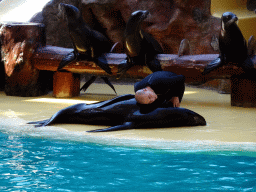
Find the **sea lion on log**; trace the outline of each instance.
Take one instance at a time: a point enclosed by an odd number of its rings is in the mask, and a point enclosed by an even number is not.
[[[130,68],[134,65],[147,65],[152,72],[158,71],[162,71],[160,63],[156,58],[157,54],[162,54],[163,50],[160,44],[149,34],[145,32],[141,29],[142,20],[146,19],[149,13],[147,10],[139,10],[132,13],[126,25],[126,28],[124,34],[124,41],[123,39],[126,54],[127,56],[126,60],[122,61],[119,67],[118,72],[119,78],[123,74]]]
[[[77,7],[68,4],[60,3],[58,8],[59,10],[58,17],[66,21],[69,32],[71,38],[73,43],[74,51],[66,55],[59,64],[58,71],[62,70],[65,66],[74,61],[80,61],[85,60],[94,62],[101,68],[109,74],[112,74],[111,70],[105,58],[104,54],[110,51],[112,47],[110,41],[101,33],[95,30],[91,29],[83,19],[81,14]],[[87,89],[95,80],[97,76],[93,76],[86,85]],[[103,77],[104,82],[105,82],[116,92],[113,86],[109,81],[108,78]]]
[[[242,67],[245,72],[249,72],[250,70],[255,68],[254,67],[253,62],[248,54],[248,50],[246,41],[242,34],[242,33],[236,23],[238,20],[237,16],[231,12],[226,12],[222,14],[221,23],[221,28],[219,36],[219,48],[220,52],[219,57],[214,60],[205,67],[203,74],[207,74],[213,70],[222,66],[230,62],[235,63],[239,66]]]

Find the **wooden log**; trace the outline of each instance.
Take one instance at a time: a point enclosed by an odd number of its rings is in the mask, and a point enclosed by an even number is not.
[[[72,97],[77,96],[80,94],[80,74],[77,74],[69,72],[55,72],[53,78],[53,88],[54,86],[53,92],[53,96],[59,98],[64,98],[62,97],[68,98]]]
[[[256,79],[255,75],[241,74],[243,75],[235,75],[231,77],[231,104],[232,106],[243,107],[251,107],[255,108],[256,106]]]
[[[206,75],[201,75],[206,65],[213,60],[219,56],[216,54],[188,55],[178,57],[178,55],[172,54],[159,54],[157,58],[159,60],[163,70],[175,72],[175,73],[184,75],[186,78],[186,82],[193,82],[202,83],[207,81],[211,79],[225,79],[229,78],[233,75],[236,75],[244,73],[242,69],[238,67],[231,63],[220,68]],[[62,58],[67,54],[72,51],[72,49],[56,47],[54,46],[45,46],[37,49],[31,61],[33,62],[34,67],[40,70],[45,70],[56,71],[59,64]],[[100,76],[110,76],[93,62],[87,61],[80,61],[78,62],[73,62],[64,68],[67,71],[74,73],[87,73]],[[114,77],[117,76],[118,66],[126,57],[126,54],[116,53],[106,53],[105,55]],[[126,72],[125,77],[136,78],[143,78],[152,73],[147,66],[134,66]]]
[[[6,23],[1,25],[0,37],[2,42],[1,53],[2,59],[4,62],[5,74],[5,92],[7,95],[20,96],[36,96],[42,94],[38,84],[39,71],[31,65],[30,59],[37,47],[45,44],[44,28],[43,24],[29,23]]]

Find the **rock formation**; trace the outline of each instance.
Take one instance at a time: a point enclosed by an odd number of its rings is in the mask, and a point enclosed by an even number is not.
[[[217,35],[220,28],[220,20],[212,16],[210,12],[210,0],[134,0],[55,0],[51,0],[44,8],[42,12],[42,23],[46,25],[47,44],[64,47],[73,47],[68,33],[67,28],[64,22],[57,18],[58,10],[58,4],[62,2],[63,3],[71,4],[77,7],[81,10],[84,19],[92,28],[101,32],[107,36],[113,43],[120,42],[122,45],[122,38],[126,23],[128,20],[132,12],[140,9],[149,11],[151,15],[143,22],[143,29],[155,37],[159,41],[163,48],[165,53],[172,54],[177,54],[179,49],[180,44],[183,39],[188,39],[190,46],[190,54],[205,54],[216,53],[218,52],[211,47],[212,38]],[[117,52],[123,52],[121,45],[121,49]]]

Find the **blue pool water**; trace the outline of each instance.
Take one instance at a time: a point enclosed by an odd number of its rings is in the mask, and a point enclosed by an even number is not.
[[[0,129],[0,191],[18,191],[22,192],[49,191],[77,192],[92,191],[144,191],[170,191],[174,192],[191,191],[256,191],[256,152],[248,146],[249,151],[245,150],[245,146],[240,147],[236,146],[234,151],[226,150],[227,146],[221,149],[213,150],[206,149],[202,150],[197,149],[191,144],[178,144],[184,146],[177,149],[178,143],[160,143],[158,147],[147,147],[139,144],[135,147],[131,145],[123,146],[117,144],[111,145],[107,142],[103,143],[91,142],[93,139],[88,136],[75,135],[74,137],[70,137],[70,133],[56,136],[58,134],[51,131],[37,129],[34,133],[28,128],[22,130],[22,133],[14,131],[17,127],[12,130],[9,127]],[[76,141],[73,139],[81,137]]]

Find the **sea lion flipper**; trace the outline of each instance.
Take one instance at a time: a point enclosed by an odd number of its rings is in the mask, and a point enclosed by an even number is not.
[[[66,55],[61,61],[59,65],[57,70],[59,71],[60,70],[70,63],[71,62],[75,60],[76,58],[75,52],[73,50],[72,52]]]
[[[46,124],[51,120],[49,119],[45,119],[47,120],[43,120],[32,122],[25,123],[28,124],[34,125],[34,127],[41,127],[49,124]]]
[[[164,52],[162,47],[158,41],[148,33],[147,33],[142,30],[141,31],[142,37],[145,38],[149,45],[150,44],[151,44],[156,52],[159,54],[163,53]]]
[[[111,69],[112,68],[110,68],[105,56],[104,55],[102,56],[97,58],[95,62],[96,64],[106,72],[109,74],[112,74]]]
[[[115,131],[120,130],[133,129],[134,125],[134,122],[125,122],[124,124],[120,125],[113,126],[105,129],[99,129],[88,131],[86,132],[104,132]]]
[[[116,94],[117,94],[117,93],[113,85],[109,80],[107,77],[101,77],[107,85],[109,85]]]
[[[35,126],[44,124],[44,123],[48,121],[48,118],[47,120],[43,120],[31,122],[26,123],[29,124],[34,124]]]
[[[103,108],[107,106],[109,106],[115,103],[121,102],[127,100],[135,98],[133,97],[135,96],[131,94],[128,94],[124,95],[118,96],[110,100],[108,100],[101,102],[98,103],[97,108]]]
[[[147,59],[146,57],[146,63],[148,67],[152,72],[161,71],[162,71],[161,65],[159,61],[156,57],[156,55],[153,59],[150,55],[149,59],[147,56],[148,56],[148,54],[146,55]]]
[[[212,71],[213,70],[223,65],[224,63],[220,57],[217,58],[211,62],[205,67],[203,73],[201,74],[205,75]]]
[[[97,76],[92,76],[91,79],[90,79],[84,84],[80,90],[81,92],[81,90],[86,91],[89,86],[96,80]]]
[[[132,67],[132,63],[128,57],[124,60],[122,61],[121,62],[118,66],[117,79],[119,79],[126,71]]]
[[[249,57],[247,57],[247,58],[243,63],[242,67],[245,72],[253,72],[251,71],[256,72],[253,70],[255,70],[253,62],[251,58]]]

